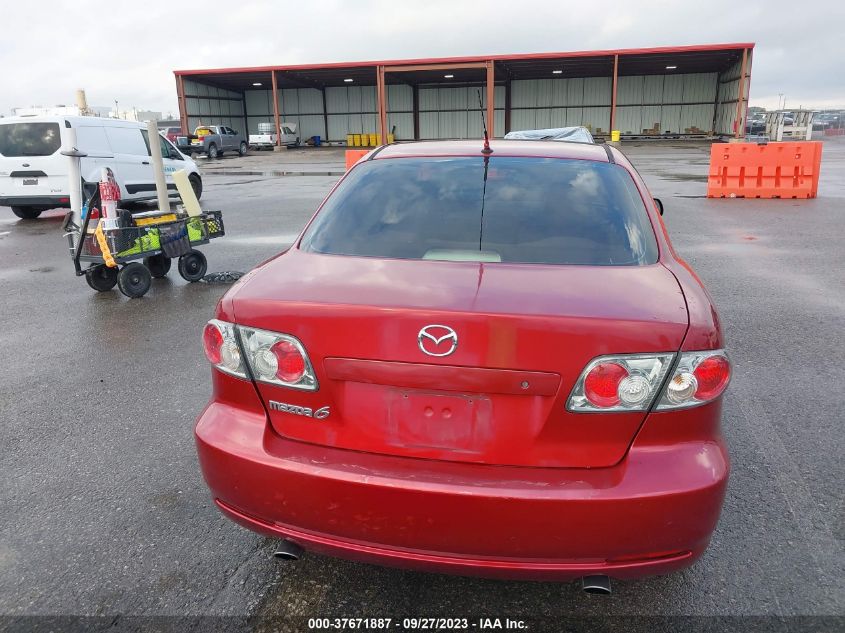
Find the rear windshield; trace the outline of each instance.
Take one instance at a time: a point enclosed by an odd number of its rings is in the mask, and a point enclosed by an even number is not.
[[[483,157],[375,159],[356,166],[333,193],[305,234],[300,248],[313,252],[386,258],[459,260],[579,265],[640,265],[656,263],[658,255],[656,240],[642,200],[629,173],[621,166],[593,161],[492,156],[486,166]]]
[[[53,154],[61,147],[60,128],[58,123],[34,122],[24,122],[22,123],[0,124],[0,154],[9,157],[36,156],[48,156]]]

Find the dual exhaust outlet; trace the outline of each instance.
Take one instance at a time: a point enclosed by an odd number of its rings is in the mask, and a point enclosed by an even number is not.
[[[607,595],[611,594],[611,586],[609,577],[605,575],[591,575],[582,577],[581,581],[582,585],[582,589],[585,593],[594,594]],[[273,558],[286,561],[297,561],[304,555],[304,551],[302,547],[295,543],[289,540],[282,540],[273,554]]]

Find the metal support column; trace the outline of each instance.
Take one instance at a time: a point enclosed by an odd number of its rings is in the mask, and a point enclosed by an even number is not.
[[[487,125],[490,139],[495,137],[495,122],[494,118],[495,110],[494,106],[495,96],[495,83],[494,62],[488,59],[487,64],[486,89],[487,95]]]
[[[380,144],[387,144],[388,139],[387,122],[387,111],[385,79],[384,67],[380,65],[377,68],[377,89],[378,107],[380,134]]]
[[[327,104],[326,91],[325,87],[321,87],[322,99],[323,114],[324,124],[324,139],[327,143],[329,140],[329,130],[328,119]]]
[[[511,79],[508,79],[505,85],[505,101],[504,124],[504,133],[506,134],[511,131]]]
[[[413,102],[413,136],[414,140],[420,140],[420,129],[419,106],[419,87],[415,83],[412,88]]]
[[[183,135],[188,135],[189,133],[188,128],[189,124],[184,86],[184,81],[182,75],[177,75],[176,78],[178,104],[181,129]]]
[[[277,78],[276,71],[272,69],[271,73],[272,97],[275,129],[276,131],[276,145],[281,146],[281,130],[278,100]]]
[[[745,127],[744,118],[745,110],[743,104],[745,90],[748,49],[744,47],[743,51],[739,81],[738,92],[737,106],[735,122],[735,138],[741,138],[745,136]]]
[[[619,54],[614,55],[613,75],[612,88],[611,103],[610,126],[610,131],[615,130],[616,118],[617,90]]]

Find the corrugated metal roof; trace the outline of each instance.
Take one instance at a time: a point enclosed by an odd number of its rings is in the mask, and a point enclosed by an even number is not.
[[[353,79],[355,84],[372,85],[376,82],[376,68],[381,65],[389,69],[407,65],[442,64],[468,64],[493,61],[497,76],[515,79],[533,79],[550,77],[553,70],[563,70],[566,77],[585,77],[608,76],[612,73],[614,56],[619,55],[619,76],[666,73],[666,65],[676,65],[679,72],[721,72],[740,59],[743,49],[753,49],[755,43],[733,43],[727,44],[564,52],[372,61],[185,70],[173,71],[178,76],[192,76],[208,83],[239,91],[249,88],[254,82],[271,83],[271,74],[275,70],[280,88],[303,87],[342,86],[345,79]],[[386,75],[387,83],[443,83],[443,71],[405,73],[395,77],[392,72]],[[456,79],[462,81],[484,81],[484,69],[456,71]]]

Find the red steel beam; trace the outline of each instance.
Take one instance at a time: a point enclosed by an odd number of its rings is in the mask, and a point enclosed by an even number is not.
[[[384,72],[404,72],[427,71],[452,70],[461,69],[483,69],[487,67],[487,62],[479,62],[475,63],[448,63],[426,64],[398,65],[387,66],[383,65]]]
[[[748,49],[744,47],[742,58],[738,94],[737,106],[735,124],[735,138],[740,138],[745,136],[745,129],[743,113],[744,112],[743,105],[744,94],[746,79],[746,73]]]
[[[275,128],[276,132],[276,145],[281,146],[281,133],[280,118],[278,104],[278,98],[277,81],[276,70],[271,71],[272,95]]]
[[[380,65],[377,69],[377,90],[381,144],[387,144],[388,139],[387,132],[387,105],[386,100],[385,77],[384,67]]]
[[[184,78],[180,75],[176,76],[177,91],[178,105],[180,118],[180,122],[182,134],[186,135],[189,133],[188,128],[189,123],[188,118],[187,107],[184,86]]]
[[[610,131],[615,130],[616,116],[617,89],[618,77],[618,71],[619,55],[615,53],[614,58],[613,74],[611,107],[610,124]]]

